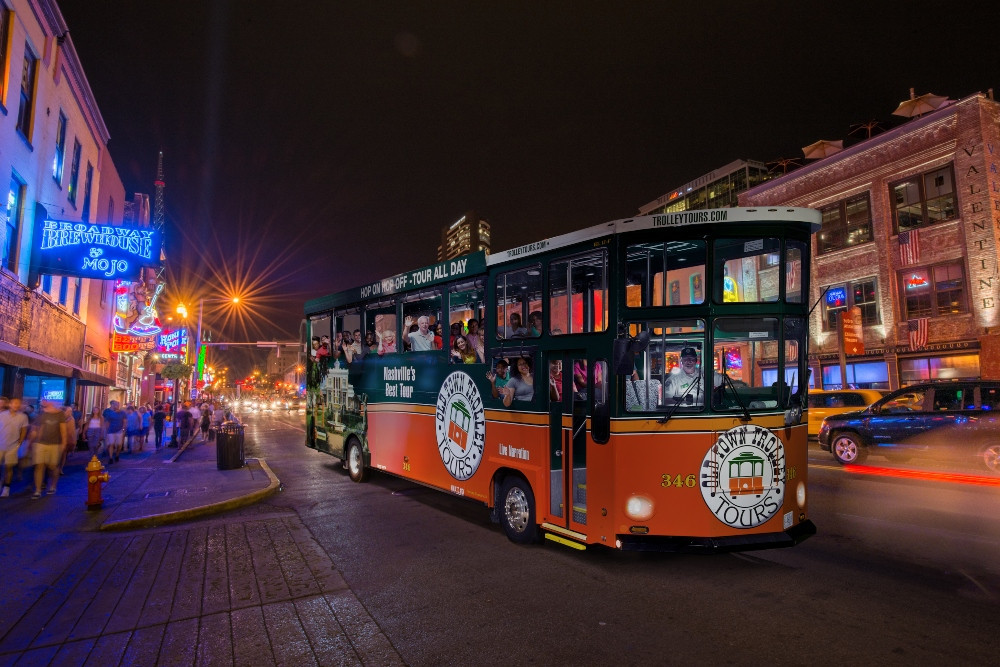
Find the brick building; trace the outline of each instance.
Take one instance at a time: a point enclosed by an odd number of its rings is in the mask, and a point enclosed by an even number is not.
[[[108,133],[61,14],[55,0],[9,0],[0,4],[0,175],[8,185],[7,205],[0,214],[0,393],[22,397],[29,405],[43,399],[80,402],[82,408],[103,404],[113,380],[109,347],[111,296],[107,281],[61,275],[35,275],[31,265],[31,252],[37,221],[51,219],[86,222],[120,222],[125,193],[107,148]]]
[[[823,212],[823,228],[813,239],[811,301],[819,301],[810,319],[810,363],[815,387],[840,387],[838,312],[857,306],[861,312],[865,353],[847,358],[847,382],[861,387],[894,388],[927,379],[1000,378],[1000,173],[1000,105],[987,95],[977,93],[932,111],[808,165],[747,190],[738,198],[741,206],[789,205],[817,208]]]

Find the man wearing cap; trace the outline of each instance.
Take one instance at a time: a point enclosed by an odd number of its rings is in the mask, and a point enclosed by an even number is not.
[[[668,403],[677,402],[689,405],[702,405],[704,401],[703,383],[698,366],[698,353],[694,347],[684,347],[680,355],[680,370],[669,375],[664,386],[664,400]],[[713,385],[718,388],[724,382],[720,373],[714,373]]]

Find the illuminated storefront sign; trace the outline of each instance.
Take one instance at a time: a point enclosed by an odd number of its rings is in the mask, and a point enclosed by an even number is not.
[[[111,351],[116,353],[146,351],[154,349],[156,340],[152,337],[140,337],[123,334],[116,332],[112,332]]]
[[[164,289],[164,284],[158,281],[152,269],[145,269],[143,273],[142,279],[133,281],[121,280],[115,282],[115,312],[113,323],[116,332],[136,336],[154,336],[162,331],[155,305],[157,299]]]
[[[157,344],[156,349],[160,357],[161,361],[177,361],[185,359],[187,354],[188,337],[186,327],[178,330],[166,331],[162,333],[156,338]]]
[[[140,267],[159,266],[162,238],[160,232],[152,228],[138,227],[134,225],[96,225],[79,222],[43,220],[36,223],[35,239],[32,250],[32,266],[39,273],[57,275],[69,275],[103,280],[138,276]]]

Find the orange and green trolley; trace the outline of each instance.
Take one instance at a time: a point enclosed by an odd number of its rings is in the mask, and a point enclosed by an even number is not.
[[[477,252],[312,300],[306,304],[307,390],[306,445],[340,458],[354,481],[365,481],[373,469],[485,504],[511,540],[525,544],[544,538],[577,548],[598,545],[627,550],[712,551],[790,546],[815,533],[807,507],[807,427],[803,415],[806,404],[810,237],[820,227],[820,213],[803,208],[730,208],[626,218],[488,255]]]

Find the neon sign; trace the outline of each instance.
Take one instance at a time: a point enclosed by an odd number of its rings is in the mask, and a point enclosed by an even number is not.
[[[116,280],[115,293],[115,314],[113,318],[114,329],[118,333],[142,337],[154,336],[163,331],[154,304],[164,288],[164,283],[158,283],[154,277],[149,282],[143,280],[133,281]],[[153,294],[149,295],[149,287],[155,283]]]
[[[71,275],[85,278],[106,279],[138,274],[139,267],[160,265],[161,233],[154,229],[128,225],[95,225],[81,222],[42,220],[37,223],[32,255],[33,268],[40,273],[55,275]]]
[[[905,284],[907,289],[913,289],[929,285],[925,277],[919,276],[917,274],[913,274],[909,279],[905,280]]]
[[[846,288],[840,287],[827,290],[826,297],[826,302],[829,307],[840,307],[846,305],[847,295]]]

